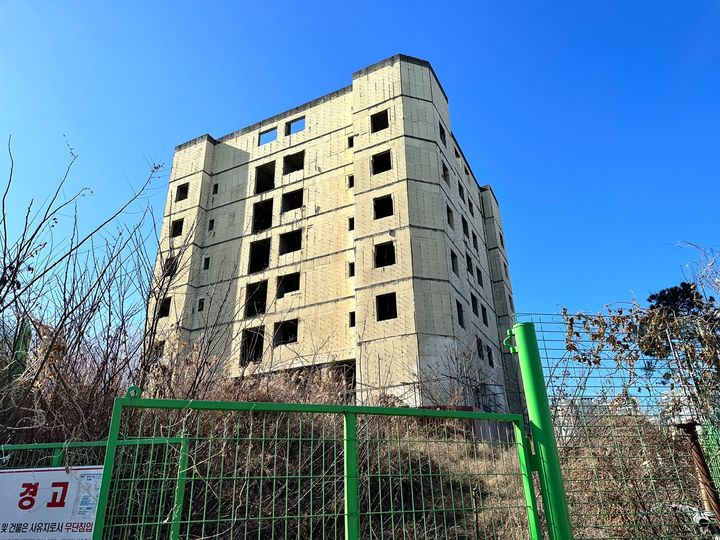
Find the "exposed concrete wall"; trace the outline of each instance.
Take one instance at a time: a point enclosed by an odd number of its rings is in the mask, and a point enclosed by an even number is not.
[[[381,387],[413,406],[456,400],[459,379],[473,377],[492,399],[465,399],[465,403],[504,411],[517,405],[505,399],[505,384],[517,382],[505,374],[499,339],[510,318],[507,298],[512,294],[508,275],[503,277],[504,250],[498,247],[501,225],[495,199],[480,189],[452,133],[447,98],[428,62],[397,55],[353,74],[352,86],[216,140],[205,135],[176,148],[161,238],[161,254],[179,254],[181,263],[169,294],[172,299],[171,315],[160,320],[163,332],[179,327],[185,340],[200,340],[209,325],[222,328],[221,333],[232,345],[223,351],[229,375],[355,360],[358,397],[370,402]],[[263,327],[265,333],[262,357],[246,366],[241,365],[243,330]],[[267,281],[266,312],[246,317],[248,286]],[[270,239],[269,267],[250,273],[250,255],[253,243]],[[276,325],[298,319],[296,341],[272,346]],[[254,233],[253,218],[257,203],[273,201],[270,226]],[[397,317],[378,321],[377,296],[395,293]],[[273,188],[256,194],[258,167],[274,163]],[[375,246],[390,242],[394,245],[395,264],[375,267]],[[300,230],[301,249],[280,255],[281,235]],[[278,297],[278,278],[299,271],[299,289]],[[390,195],[392,199],[392,215],[375,219],[374,200]],[[302,189],[302,207],[284,211],[283,195]],[[373,175],[373,157],[389,151],[391,169]],[[284,158],[304,151],[304,161],[299,171],[283,171]],[[371,115],[387,111],[388,128],[371,132]],[[289,135],[286,124],[304,117],[304,129]],[[183,234],[170,239],[172,222],[184,219]],[[276,128],[276,140],[260,145],[260,134]],[[188,198],[175,202],[178,187],[188,183]],[[457,258],[457,272],[452,269],[452,252]],[[448,223],[448,208],[453,213],[453,224]]]

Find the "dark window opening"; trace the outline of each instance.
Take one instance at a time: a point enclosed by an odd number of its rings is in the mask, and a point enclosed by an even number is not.
[[[469,176],[469,172],[466,166],[464,169],[465,176]]]
[[[277,138],[277,128],[273,128],[265,131],[259,134],[259,141],[258,145],[260,146],[276,140]]]
[[[298,319],[291,320],[275,323],[273,345],[278,346],[284,344],[297,342],[298,332]]]
[[[184,221],[182,218],[177,220],[172,221],[171,226],[171,237],[177,237],[181,235],[182,235],[183,229],[183,225]]]
[[[494,367],[494,363],[493,354],[492,348],[490,346],[486,346],[486,351],[488,363],[489,367]]]
[[[277,298],[283,298],[287,294],[291,292],[300,291],[300,272],[295,272],[279,277],[277,281]]]
[[[215,222],[215,220],[214,219],[210,219],[208,222],[208,231],[210,231],[214,230]]]
[[[373,175],[377,174],[391,170],[392,166],[391,157],[391,153],[389,150],[384,152],[377,154],[372,157],[372,173]]]
[[[456,159],[460,159],[461,157],[459,152],[456,146],[454,150],[454,151]]]
[[[475,215],[474,211],[474,207],[472,203],[468,200],[468,206],[471,216],[474,217]]]
[[[471,275],[473,274],[473,270],[472,259],[469,254],[466,253],[466,266],[467,272]]]
[[[286,233],[280,235],[279,252],[280,255],[300,250],[302,246],[302,228],[297,230]]]
[[[374,114],[370,116],[371,126],[371,134],[385,129],[389,127],[389,119],[388,110],[384,110]]]
[[[258,202],[253,205],[252,233],[256,233],[268,229],[272,226],[272,220],[273,200],[269,198],[269,200]]]
[[[205,300],[204,298],[200,298],[198,301],[198,305],[197,310],[199,312],[203,312],[204,310]]]
[[[301,151],[294,154],[289,155],[284,157],[283,162],[283,174],[286,175],[294,172],[303,170],[304,166],[304,160],[305,152]]]
[[[268,284],[267,279],[263,281],[247,285],[246,290],[245,317],[253,317],[259,314],[265,314],[267,307],[267,296]]]
[[[458,322],[461,328],[465,328],[464,314],[462,305],[460,301],[456,300],[456,304],[457,312]]]
[[[469,237],[469,229],[468,224],[465,218],[461,216],[463,233],[466,238]]]
[[[380,321],[397,318],[397,312],[396,293],[388,293],[376,296],[376,306],[377,320]]]
[[[489,326],[487,309],[486,308],[485,306],[481,306],[482,316],[482,320],[485,326]]]
[[[375,246],[375,267],[377,268],[392,265],[396,263],[394,244],[393,242],[386,242]]]
[[[260,327],[250,328],[243,330],[242,337],[241,355],[240,362],[241,367],[245,367],[251,363],[257,363],[261,361],[264,347],[264,327]]]
[[[478,251],[479,247],[478,246],[478,240],[477,236],[473,231],[472,234],[472,244],[475,251]]]
[[[442,178],[449,186],[450,184],[450,175],[448,167],[443,162],[442,165]]]
[[[157,317],[160,318],[168,317],[170,313],[171,299],[170,297],[165,297],[161,302],[157,312]]]
[[[453,273],[457,276],[459,276],[458,261],[457,256],[452,250],[451,252],[451,266]]]
[[[480,360],[484,359],[483,343],[480,337],[476,337],[476,341],[477,353]]]
[[[471,301],[472,311],[475,316],[479,315],[478,305],[478,301],[476,297],[472,294],[469,296],[471,297]]]
[[[499,237],[501,246],[504,248],[504,241],[503,234],[501,233],[499,233]]]
[[[480,287],[483,287],[483,280],[481,271],[479,267],[477,267],[476,270],[476,279]]]
[[[505,263],[503,263],[504,271],[506,277],[509,278],[509,274],[507,264]]]
[[[393,215],[393,203],[391,194],[381,197],[373,199],[374,213],[374,219],[379,219]]]
[[[270,238],[253,242],[250,245],[249,263],[248,268],[248,273],[254,273],[262,271],[269,267],[270,251]]]
[[[285,135],[287,136],[301,131],[305,129],[305,117],[301,117],[290,121],[285,124]]]
[[[210,257],[205,257],[203,261],[203,270],[208,270],[210,266]]]
[[[218,183],[214,183],[212,187],[212,194],[218,194],[219,189],[219,185]]]
[[[458,189],[460,198],[464,203],[465,201],[465,192],[463,187],[459,182],[458,184]]]
[[[294,191],[289,192],[282,195],[281,212],[285,212],[303,207],[303,189],[299,189]]]
[[[355,313],[353,310],[353,312],[349,312],[349,327],[354,327],[356,326],[356,322]]]
[[[348,178],[348,188],[353,188],[354,186],[354,175],[349,175]]]
[[[274,181],[275,179],[275,161],[273,161],[256,167],[255,180],[255,194],[263,193],[274,189],[275,185]]]
[[[514,308],[514,304],[512,298],[513,297],[508,296],[508,304],[511,313],[515,311]]]
[[[450,228],[454,230],[454,220],[453,213],[452,209],[448,206],[446,208],[447,221]]]
[[[172,256],[165,259],[163,267],[163,277],[168,277],[172,278],[177,272],[179,265],[178,257]]]
[[[354,262],[350,262],[349,264],[348,262],[348,276],[351,277],[355,276],[355,264]]]
[[[445,145],[447,144],[446,138],[446,134],[445,130],[441,124],[439,124],[439,129],[440,139],[444,146]]]
[[[348,148],[353,148],[354,146],[354,136],[349,136],[347,140]]]
[[[350,217],[349,219],[348,217],[348,229],[349,231],[353,231],[355,226],[354,217]]]
[[[189,183],[185,183],[183,184],[182,184],[177,187],[175,200],[176,202],[184,200],[188,198],[189,192]]]

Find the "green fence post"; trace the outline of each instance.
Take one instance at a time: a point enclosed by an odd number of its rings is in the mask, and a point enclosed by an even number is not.
[[[520,469],[523,481],[523,488],[528,516],[529,531],[531,540],[541,540],[542,537],[534,490],[532,472],[530,465],[530,461],[529,442],[526,437],[522,422],[513,422],[513,427],[517,450]]]
[[[357,455],[357,415],[354,413],[347,412],[343,414],[344,422],[344,510],[345,540],[358,540],[360,535],[359,508],[358,456]]]
[[[182,515],[185,493],[185,488],[188,465],[189,444],[187,439],[183,437],[180,448],[180,455],[176,489],[173,506],[173,513],[170,538],[172,540],[176,540],[179,538]]]
[[[566,497],[553,428],[549,404],[534,324],[525,322],[515,324],[508,334],[515,337],[516,348],[511,348],[512,352],[517,352],[524,386],[529,422],[534,445],[536,462],[542,491],[550,540],[572,540],[572,532],[570,523]]]
[[[106,451],[103,469],[103,474],[97,504],[92,540],[101,540],[104,533],[106,515],[114,466],[124,398],[115,398],[113,408],[106,447]]]

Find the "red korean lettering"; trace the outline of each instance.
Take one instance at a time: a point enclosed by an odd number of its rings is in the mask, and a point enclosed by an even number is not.
[[[20,492],[20,498],[18,503],[18,507],[22,510],[29,510],[33,508],[35,504],[35,498],[38,492],[39,485],[38,481],[34,483],[23,483],[21,487],[24,490]]]
[[[45,505],[49,508],[61,508],[65,507],[65,501],[69,485],[69,482],[54,482],[50,485],[53,489],[51,500]],[[55,491],[55,490],[59,488],[59,491]]]

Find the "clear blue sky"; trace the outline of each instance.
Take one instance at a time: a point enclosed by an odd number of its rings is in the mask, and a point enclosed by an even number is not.
[[[720,243],[720,7],[719,1],[497,2],[281,2],[0,2],[0,138],[12,137],[22,195],[40,197],[55,184],[67,161],[64,133],[80,155],[71,185],[92,187],[96,193],[82,211],[90,224],[141,183],[152,160],[170,165],[174,146],[204,133],[220,136],[351,83],[352,72],[397,52],[430,60],[450,98],[452,127],[480,181],[492,185],[501,203],[517,306],[520,311],[551,311],[563,306],[594,311],[609,302],[645,297],[651,292],[679,281],[694,252],[676,246],[680,240],[717,248]],[[157,183],[151,199],[160,217],[166,189],[165,178]],[[0,171],[7,171],[7,158],[2,151]]]

